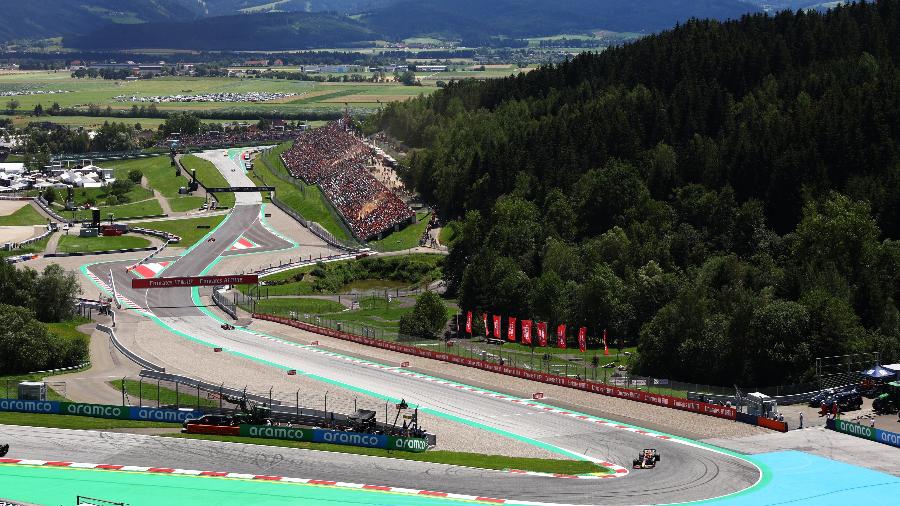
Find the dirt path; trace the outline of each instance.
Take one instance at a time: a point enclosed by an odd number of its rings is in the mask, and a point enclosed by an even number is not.
[[[96,323],[89,323],[78,328],[82,331],[91,335],[90,347],[91,369],[63,375],[54,376],[50,379],[54,382],[65,382],[65,391],[59,393],[74,401],[92,403],[114,405],[120,405],[122,401],[121,393],[107,384],[111,381],[119,379],[125,376],[136,377],[141,369],[115,349],[106,333],[96,330]],[[99,318],[103,320],[109,320],[108,316]]]
[[[164,214],[171,216],[179,216],[186,213],[174,213],[167,199],[158,191],[150,186],[149,182],[146,176],[142,176],[141,182],[141,186],[150,190],[153,192],[154,197],[158,202]]]
[[[60,238],[65,232],[63,231],[59,231],[52,234],[51,235],[44,251],[44,253],[56,253],[58,245]]]

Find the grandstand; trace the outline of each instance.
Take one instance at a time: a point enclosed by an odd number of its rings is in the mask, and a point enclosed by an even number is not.
[[[377,239],[398,226],[411,222],[415,219],[415,213],[398,197],[373,176],[366,168],[366,160],[373,155],[372,149],[346,129],[344,119],[318,129],[302,132],[295,141],[293,146],[281,155],[284,165],[293,176],[301,179],[308,184],[317,184],[342,217],[355,237],[361,240]]]

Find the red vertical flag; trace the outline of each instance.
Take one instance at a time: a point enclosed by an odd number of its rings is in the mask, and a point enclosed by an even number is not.
[[[522,323],[522,343],[529,346],[532,342],[531,334],[532,326],[532,320],[522,320],[521,325]]]
[[[508,322],[507,337],[509,341],[516,341],[516,317],[508,317]]]
[[[467,311],[466,328],[466,332],[471,335],[472,333],[472,316],[473,316],[471,311]]]
[[[566,340],[566,324],[560,324],[557,328],[557,338],[558,348],[565,349],[567,345]]]
[[[604,351],[604,355],[608,356],[609,352],[607,342],[607,330],[605,329],[604,328],[603,337]]]
[[[499,339],[501,336],[501,316],[495,315],[493,317],[493,333],[494,337]]]
[[[482,315],[485,332],[485,337],[489,336],[488,317],[486,313],[483,313]]]
[[[547,326],[546,322],[537,322],[538,345],[543,347],[547,345]]]
[[[586,351],[586,331],[587,331],[586,327],[580,327],[578,335],[578,340],[579,348],[582,353]]]

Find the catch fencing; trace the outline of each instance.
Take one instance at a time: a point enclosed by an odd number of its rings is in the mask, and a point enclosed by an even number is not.
[[[635,401],[737,421],[746,421],[737,417],[737,410],[733,407],[698,401],[662,394],[610,385],[584,379],[531,370],[501,363],[497,363],[419,347],[352,334],[344,331],[331,329],[291,319],[265,314],[254,314],[253,318],[280,323],[311,332],[364,345],[479,369],[533,381],[566,387]],[[775,422],[764,425],[775,430],[787,431],[787,426],[783,423]]]

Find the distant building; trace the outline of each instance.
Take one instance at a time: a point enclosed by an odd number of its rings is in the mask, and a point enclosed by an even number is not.
[[[284,62],[280,59],[276,59],[272,64],[272,66],[283,66],[284,64]]]
[[[448,66],[444,65],[415,65],[415,71],[420,72],[445,72],[448,70]]]
[[[264,67],[268,65],[268,60],[248,60],[244,62],[244,66],[253,67]]]

